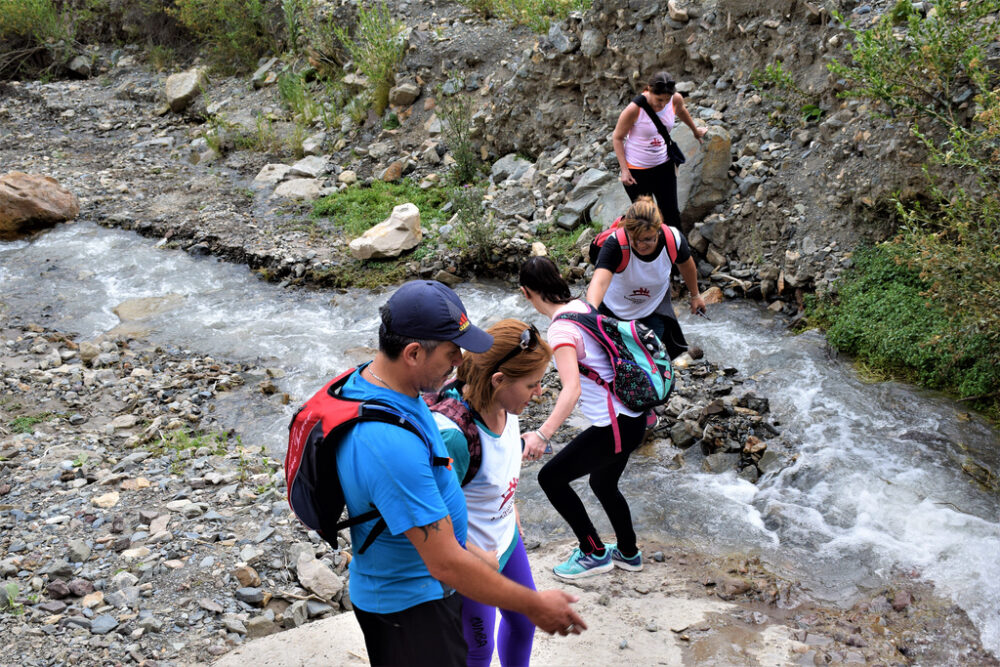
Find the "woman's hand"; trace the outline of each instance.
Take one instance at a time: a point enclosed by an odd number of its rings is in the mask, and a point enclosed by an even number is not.
[[[522,460],[527,461],[534,461],[540,459],[546,448],[546,444],[536,432],[532,431],[522,435],[525,445],[522,454]]]
[[[623,185],[634,185],[636,182],[629,170],[626,168],[621,171],[620,180]]]
[[[699,143],[703,143],[703,138],[707,132],[709,128],[703,126],[699,126],[693,130],[693,134],[695,138]]]
[[[706,304],[702,296],[700,295],[693,296],[690,301],[690,312],[693,314],[698,314],[704,312],[706,308]]]

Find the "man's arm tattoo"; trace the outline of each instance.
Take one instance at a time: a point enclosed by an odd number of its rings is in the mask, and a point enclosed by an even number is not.
[[[436,532],[440,532],[444,527],[442,524],[447,520],[443,519],[431,523],[424,526],[418,527],[424,532],[424,537],[425,543],[429,538],[430,534],[430,530],[434,530]]]

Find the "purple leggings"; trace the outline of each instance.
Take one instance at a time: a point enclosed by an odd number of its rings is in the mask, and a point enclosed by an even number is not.
[[[464,634],[468,646],[467,663],[469,667],[488,667],[491,663],[494,647],[493,631],[497,608],[480,603],[464,597],[461,615]],[[525,615],[510,610],[500,609],[501,617],[497,639],[500,663],[504,667],[520,667],[529,665],[535,627]],[[511,556],[501,572],[506,577],[531,589],[536,590],[522,538],[518,535],[517,544]]]

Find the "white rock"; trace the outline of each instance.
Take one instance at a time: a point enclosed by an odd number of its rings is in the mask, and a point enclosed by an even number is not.
[[[360,237],[350,242],[349,249],[352,255],[358,259],[381,258],[395,257],[419,244],[422,238],[419,209],[412,203],[407,203],[395,207],[389,218],[368,230]]]
[[[272,197],[282,197],[290,199],[305,201],[312,201],[319,198],[325,194],[325,189],[319,180],[312,178],[297,178],[280,183],[272,194]]]
[[[329,600],[336,596],[344,587],[343,580],[327,566],[315,558],[303,553],[299,557],[296,568],[299,581],[304,587],[310,590],[322,599]]]
[[[253,183],[254,187],[268,187],[283,181],[291,168],[291,166],[279,163],[273,163],[264,166],[254,179]]]
[[[166,94],[167,102],[173,112],[179,112],[185,109],[207,84],[206,71],[202,68],[195,68],[187,71],[171,75],[166,82]]]
[[[289,177],[317,178],[327,172],[328,158],[324,156],[314,155],[310,155],[303,158],[290,167],[287,173]]]

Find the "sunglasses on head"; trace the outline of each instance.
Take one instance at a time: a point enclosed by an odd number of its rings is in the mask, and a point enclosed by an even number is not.
[[[539,333],[535,326],[532,324],[521,333],[518,344],[494,365],[494,367],[490,374],[491,375],[499,370],[501,366],[521,352],[534,350],[537,346],[539,338]]]

